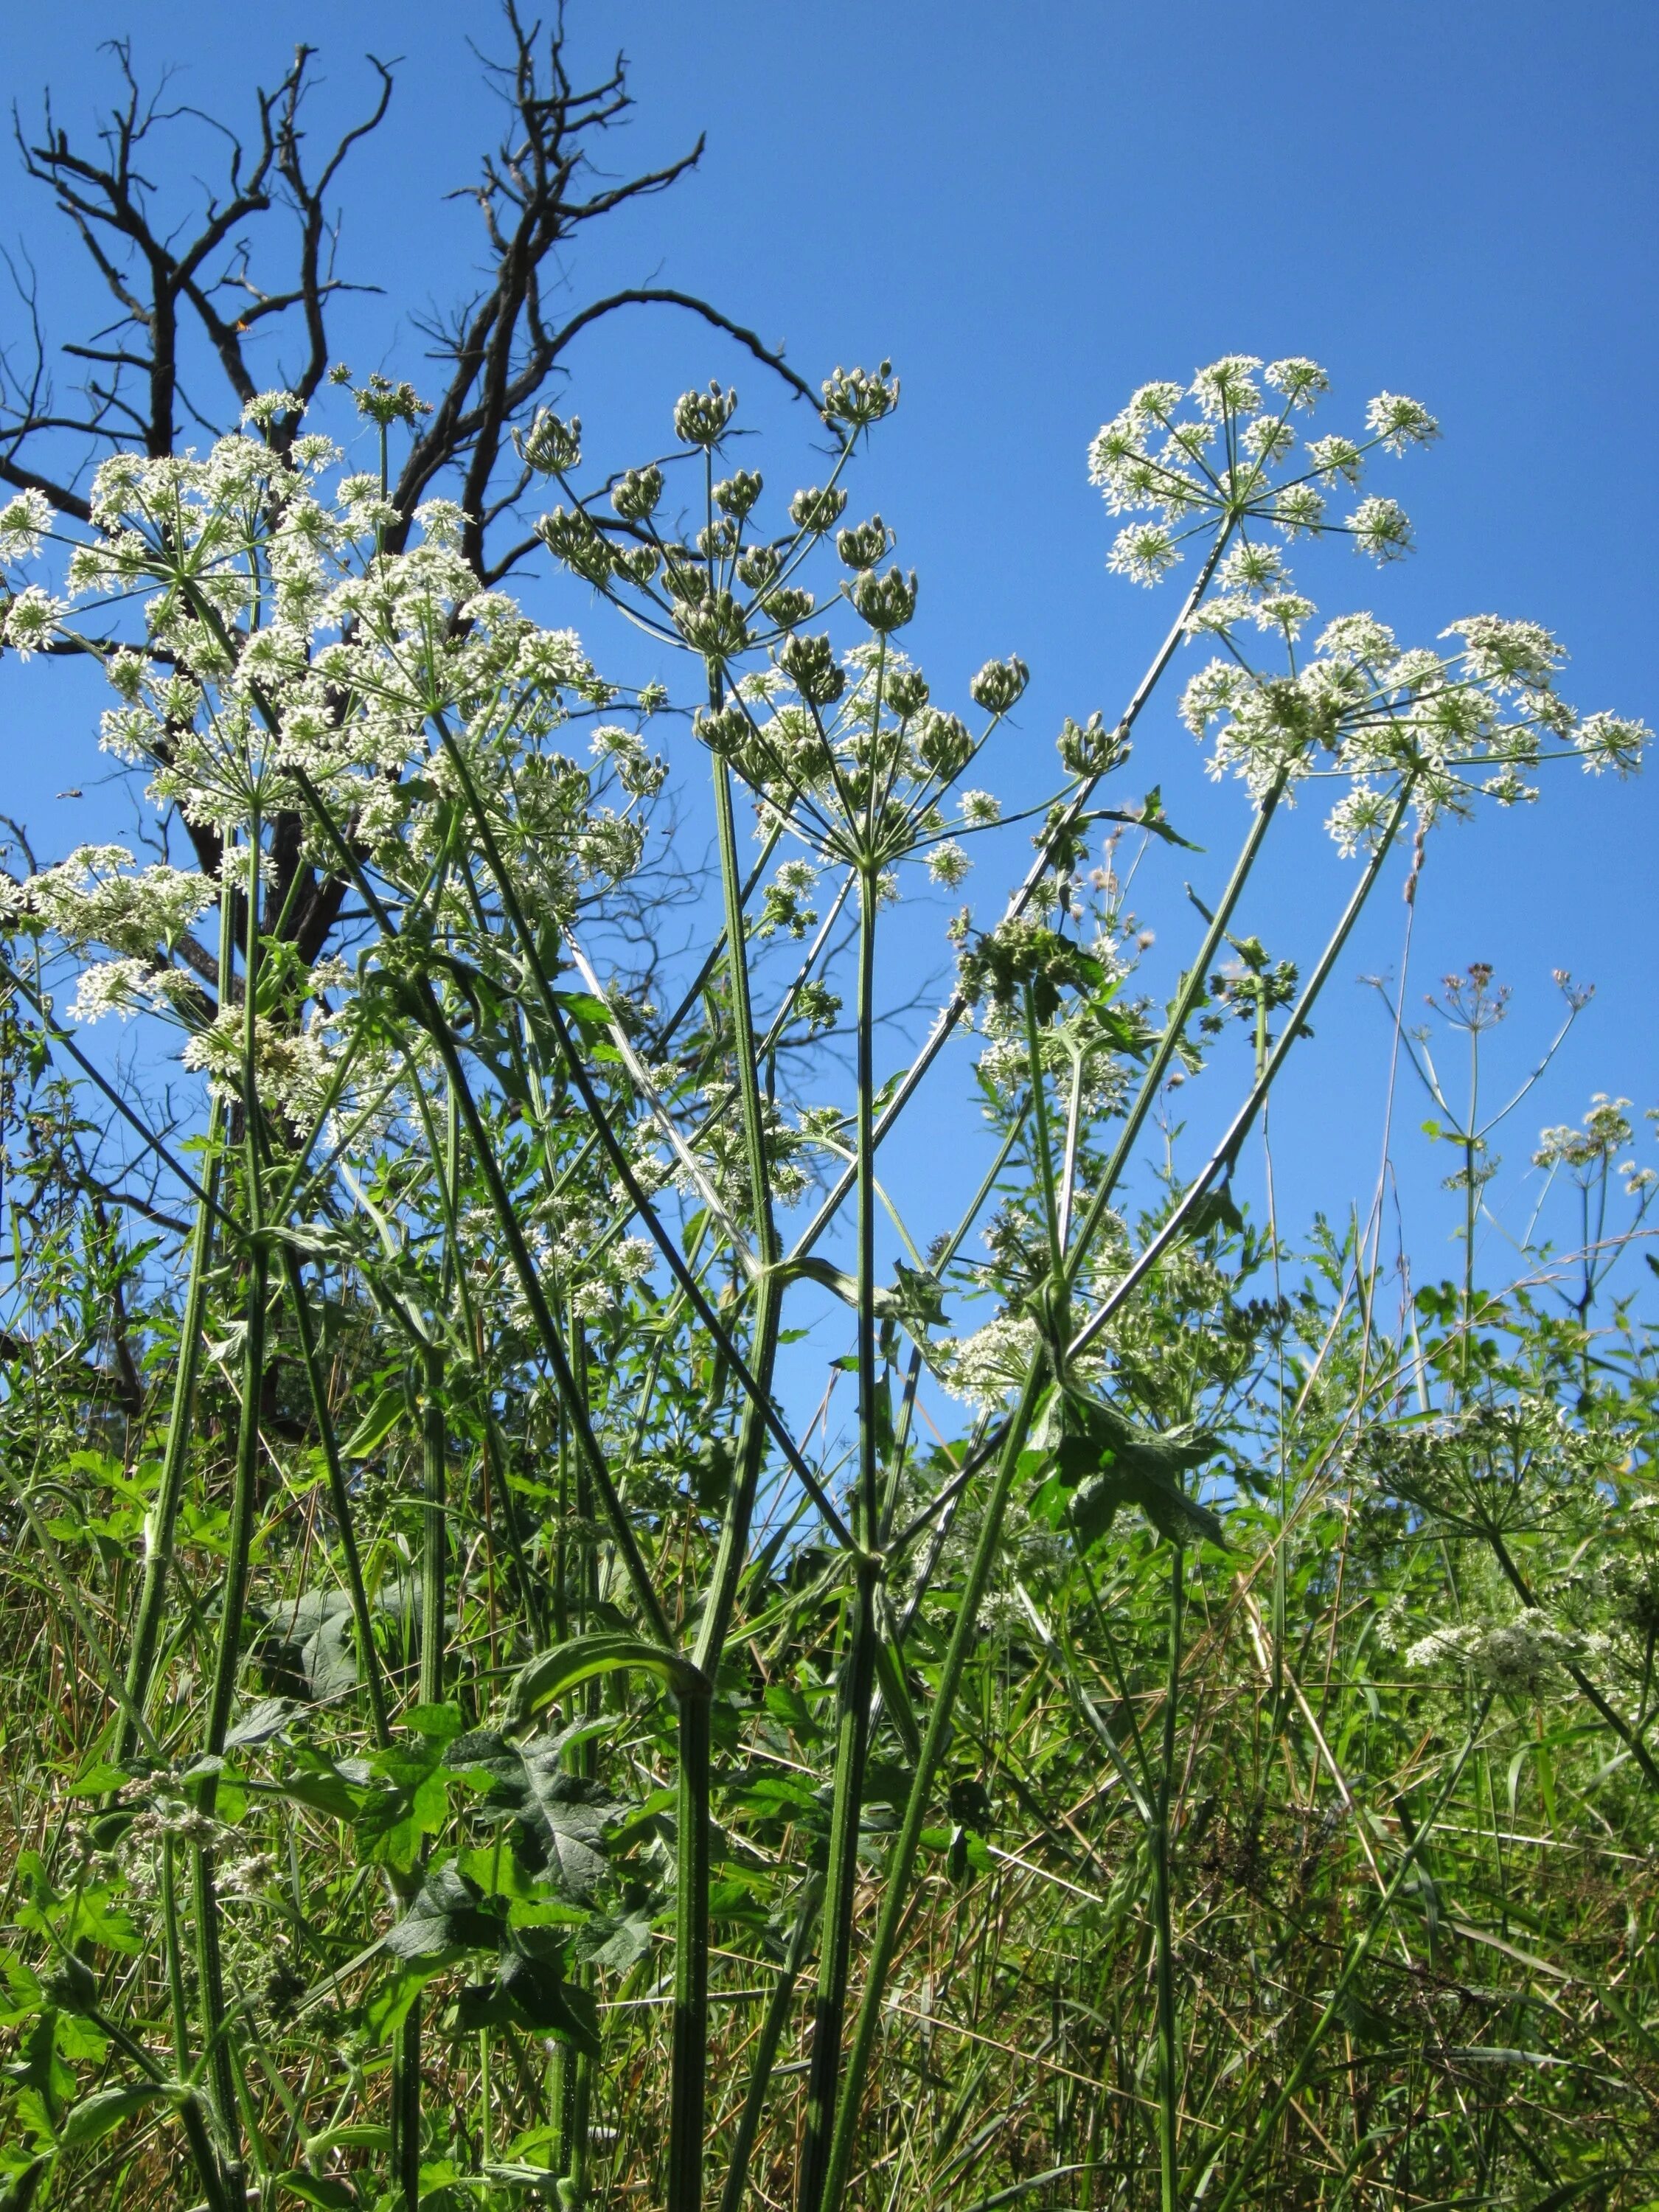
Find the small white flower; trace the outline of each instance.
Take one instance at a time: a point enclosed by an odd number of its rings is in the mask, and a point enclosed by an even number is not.
[[[0,562],[18,562],[33,556],[38,550],[41,537],[51,528],[54,513],[44,493],[31,488],[0,507]]]
[[[286,415],[300,413],[301,404],[295,395],[284,389],[276,389],[258,395],[247,403],[243,410],[242,420],[263,429]]]
[[[1396,454],[1402,453],[1408,444],[1428,444],[1439,435],[1439,423],[1419,403],[1408,398],[1383,392],[1370,401],[1366,409],[1366,424],[1375,438]]]
[[[947,888],[954,888],[964,879],[972,865],[969,856],[958,842],[948,840],[932,848],[927,856],[927,866],[934,881]]]

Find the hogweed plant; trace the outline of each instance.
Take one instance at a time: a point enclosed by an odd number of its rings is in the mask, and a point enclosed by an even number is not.
[[[459,506],[389,504],[397,437],[419,434],[414,395],[363,386],[379,465],[355,471],[292,392],[266,392],[207,454],[105,461],[82,531],[27,490],[0,514],[11,651],[94,656],[112,689],[101,739],[196,865],[88,846],[5,890],[7,1115],[28,1135],[7,1333],[9,1537],[64,1640],[49,1802],[12,1813],[9,2203],[75,2203],[118,2175],[128,2202],[400,2207],[627,2199],[718,2204],[1238,2204],[1304,2171],[1305,2202],[1427,2202],[1433,2175],[1551,2172],[1463,2087],[1437,2025],[1379,2094],[1365,2063],[1384,1968],[1438,2021],[1446,1835],[1471,1805],[1494,1840],[1494,1763],[1533,1697],[1570,1678],[1649,1779],[1652,1654],[1608,1633],[1629,1696],[1607,1699],[1586,1624],[1549,1626],[1488,1492],[1565,1454],[1581,1521],[1624,1496],[1629,1469],[1488,1356],[1416,1427],[1412,1376],[1450,1375],[1446,1347],[1388,1338],[1338,1243],[1295,1297],[1244,1291],[1285,1255],[1233,1194],[1247,1145],[1397,845],[1478,805],[1531,799],[1542,763],[1631,769],[1648,732],[1562,701],[1559,647],[1537,625],[1480,615],[1412,647],[1368,612],[1321,620],[1287,565],[1337,539],[1386,565],[1410,546],[1406,515],[1364,477],[1437,434],[1420,405],[1385,392],[1352,435],[1309,434],[1328,380],[1314,362],[1235,358],[1138,392],[1090,447],[1125,578],[1188,580],[1166,636],[1122,710],[1064,722],[1050,790],[996,795],[1029,672],[1010,654],[955,686],[929,684],[908,646],[927,601],[881,516],[848,520],[861,458],[900,398],[890,365],[828,380],[824,481],[780,500],[735,457],[736,393],[688,392],[660,456],[595,477],[577,423],[541,410],[518,439],[552,558],[684,667],[683,684],[629,690],[477,572]],[[1105,804],[1156,691],[1196,651],[1179,713],[1241,794],[1242,836],[1167,1005],[1141,988],[1129,854],[1179,839],[1156,799]],[[673,1006],[606,970],[669,781],[701,763],[710,787],[719,887]],[[999,915],[951,922],[957,985],[905,1067],[878,1058],[916,887],[957,887],[1008,809],[1035,822],[1035,858]],[[962,1217],[939,1220],[878,1172],[884,1139],[954,1068],[971,1033],[992,1164]],[[1321,939],[1277,961],[1243,930],[1276,822],[1314,782],[1352,881]],[[1202,1164],[1146,1173],[1176,1082],[1195,1079],[1230,1013],[1249,1024],[1251,1065]],[[1522,1611],[1420,1635],[1428,1532],[1480,1534]],[[1406,1651],[1401,1682],[1350,1694],[1355,1605],[1389,1544],[1413,1561],[1373,1646]],[[843,1308],[847,1328],[815,1413],[780,1354]],[[1258,1875],[1269,1802],[1304,1842],[1274,1930]],[[140,1024],[142,1080],[81,1038],[100,1018]],[[1583,2166],[1596,2187],[1641,2160],[1618,2121]],[[1545,1147],[1589,1188],[1601,1131]],[[1604,1998],[1646,2051],[1652,2004]],[[1628,1437],[1629,1393],[1589,1425]],[[127,1395],[94,1391],[110,1343]],[[1472,1274],[1451,1335],[1480,1328]]]

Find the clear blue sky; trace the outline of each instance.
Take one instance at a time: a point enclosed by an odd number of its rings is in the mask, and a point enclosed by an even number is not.
[[[992,652],[1020,651],[1035,672],[1021,721],[1044,755],[1061,713],[1116,712],[1174,605],[1104,575],[1111,527],[1084,477],[1085,441],[1133,386],[1231,351],[1313,354],[1334,372],[1331,427],[1346,426],[1382,386],[1421,398],[1443,420],[1443,444],[1392,473],[1422,549],[1403,570],[1339,572],[1328,610],[1370,604],[1413,640],[1474,611],[1534,617],[1570,645],[1569,697],[1659,721],[1654,652],[1659,325],[1655,293],[1659,16],[1650,0],[1345,0],[1342,5],[945,0],[836,6],[571,0],[574,47],[597,60],[625,45],[639,106],[617,166],[661,161],[708,131],[701,173],[620,220],[574,288],[647,278],[702,292],[787,346],[805,374],[888,353],[904,376],[904,404],[872,468],[872,492],[924,580],[915,646],[941,691]],[[317,125],[367,96],[366,49],[404,56],[389,123],[356,159],[347,194],[343,271],[378,276],[390,296],[353,303],[342,349],[356,366],[422,374],[407,310],[465,289],[477,217],[443,192],[466,182],[495,118],[465,40],[496,44],[488,7],[272,0],[257,9],[143,0],[78,0],[74,7],[9,9],[0,28],[0,76],[30,120],[46,82],[75,128],[112,86],[94,39],[130,31],[141,70],[183,61],[180,97],[228,114],[305,39],[323,48],[327,81]],[[1569,1056],[1501,1147],[1519,1168],[1540,1120],[1577,1115],[1594,1088],[1659,1101],[1653,964],[1659,938],[1659,765],[1632,786],[1561,775],[1536,809],[1438,833],[1423,888],[1416,978],[1485,957],[1516,987],[1503,1049],[1518,1067],[1554,1018],[1549,971],[1565,967],[1600,987]],[[1356,975],[1394,961],[1401,915],[1396,877],[1347,960],[1278,1118],[1282,1202],[1291,1216],[1369,1194],[1386,1028]],[[715,374],[761,398],[759,374],[690,324],[639,318],[583,356],[571,399],[607,466],[656,445],[674,392]],[[51,680],[0,669],[0,808],[27,817],[55,851],[91,817],[52,794],[95,773],[90,732]],[[1239,826],[1237,793],[1212,790],[1167,706],[1145,726],[1130,781],[1162,784],[1172,816],[1210,852],[1164,873],[1146,913],[1173,959],[1181,948],[1180,876],[1212,882]],[[1306,953],[1346,879],[1309,811],[1249,920],[1277,951]],[[53,255],[50,214],[15,174],[0,196],[0,232],[32,242],[48,302],[78,281]],[[755,411],[794,443],[762,456],[777,478],[809,479],[801,416],[768,402]],[[603,638],[568,587],[549,607]],[[1447,1164],[1410,1138],[1423,1190]]]

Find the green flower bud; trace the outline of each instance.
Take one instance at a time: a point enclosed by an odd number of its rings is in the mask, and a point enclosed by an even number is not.
[[[872,629],[884,635],[902,628],[912,619],[915,608],[918,587],[915,571],[909,572],[908,578],[894,567],[882,578],[869,570],[858,575],[851,593],[855,609]]]
[[[751,547],[739,558],[737,568],[738,579],[751,591],[763,591],[776,579],[782,567],[781,556],[775,546],[766,544]]]
[[[1006,713],[1019,698],[1029,682],[1029,669],[1016,655],[1005,661],[988,661],[972,680],[969,688],[971,698],[986,711],[997,714]]]
[[[807,636],[792,635],[778,655],[779,665],[807,702],[819,708],[833,704],[845,689],[845,673],[836,661],[829,635]]]
[[[667,547],[667,563],[663,575],[667,592],[676,601],[684,604],[696,603],[703,597],[708,588],[707,570],[696,562],[689,549],[681,544]]]
[[[890,361],[884,360],[873,376],[858,367],[850,372],[837,368],[823,386],[824,399],[823,412],[826,422],[840,423],[854,431],[866,428],[890,414],[898,403],[900,383],[892,375]]]
[[[787,587],[766,593],[759,602],[766,616],[781,630],[792,630],[811,617],[815,608],[814,596],[808,591],[794,587]]]
[[[562,507],[538,520],[536,532],[560,560],[578,574],[595,584],[603,584],[610,576],[613,564],[613,550],[583,509],[568,512]]]
[[[675,623],[690,646],[710,660],[724,660],[743,651],[750,641],[743,611],[729,592],[720,591],[706,596],[694,603],[683,603],[675,609]]]
[[[612,562],[617,573],[641,587],[651,581],[659,566],[659,556],[654,547],[647,544],[628,549],[611,548]]]
[[[1129,752],[1128,742],[1117,729],[1106,730],[1098,710],[1081,726],[1067,716],[1056,743],[1062,766],[1073,776],[1099,776],[1121,764]]]
[[[740,752],[748,742],[750,734],[748,720],[740,708],[732,706],[715,711],[699,709],[693,718],[694,734],[714,753],[728,760]]]
[[[738,470],[730,477],[714,486],[714,498],[724,513],[739,520],[746,517],[757,503],[763,489],[763,478],[758,473]]]
[[[823,535],[833,527],[844,510],[847,501],[846,490],[838,488],[799,489],[790,501],[790,515],[798,528],[814,535]]]
[[[888,549],[888,533],[880,516],[877,514],[863,524],[845,528],[838,533],[836,545],[838,556],[844,564],[856,571],[872,570]]]
[[[958,718],[937,709],[929,709],[920,715],[914,738],[917,753],[928,769],[943,781],[948,781],[960,772],[973,751],[972,736]]]
[[[568,424],[550,410],[538,410],[527,430],[515,434],[514,442],[522,460],[539,473],[550,475],[574,469],[580,463],[580,419],[574,416]]]
[[[705,560],[724,560],[736,550],[738,541],[737,526],[727,519],[722,518],[706,526],[696,535],[695,548],[699,556]]]
[[[959,975],[963,995],[973,1004],[988,995],[998,1005],[1011,1006],[1030,985],[1039,1021],[1050,1020],[1059,1007],[1060,989],[1068,987],[1083,990],[1098,987],[1102,980],[1100,963],[1077,945],[1038,923],[1023,919],[1005,921],[960,956]]]
[[[676,404],[674,414],[675,434],[682,443],[710,450],[719,445],[735,410],[738,397],[734,390],[724,390],[712,380],[706,393],[696,390],[684,394]]]
[[[412,425],[419,416],[432,413],[431,404],[421,399],[411,384],[405,381],[394,385],[379,372],[370,374],[366,385],[355,394],[357,410],[384,428],[398,421]]]
[[[892,713],[902,720],[915,715],[927,705],[930,695],[926,678],[919,670],[899,670],[890,676],[887,685],[887,700]]]
[[[641,521],[650,518],[659,503],[665,485],[661,470],[653,464],[643,470],[629,470],[613,489],[611,495],[612,506],[618,516],[627,520]]]

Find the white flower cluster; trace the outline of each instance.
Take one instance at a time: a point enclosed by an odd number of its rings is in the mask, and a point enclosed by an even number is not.
[[[1634,1131],[1626,1110],[1632,1103],[1628,1097],[1612,1098],[1600,1092],[1595,1094],[1581,1128],[1564,1124],[1542,1129],[1533,1164],[1549,1170],[1565,1167],[1577,1182],[1587,1184],[1599,1173],[1607,1171],[1632,1141]],[[1659,1183],[1659,1177],[1651,1168],[1638,1168],[1633,1158],[1620,1163],[1616,1171],[1624,1178],[1626,1195],[1644,1197]],[[1645,1117],[1659,1126],[1659,1108],[1649,1108]]]
[[[1505,1622],[1481,1626],[1470,1624],[1437,1629],[1410,1647],[1406,1655],[1407,1665],[1419,1671],[1431,1671],[1451,1664],[1467,1669],[1478,1682],[1500,1694],[1517,1698],[1539,1697],[1551,1687],[1565,1660],[1577,1655],[1576,1639],[1553,1627],[1541,1611],[1530,1607]]]
[[[1350,784],[1330,812],[1328,827],[1345,855],[1370,842],[1389,811],[1389,787],[1408,777],[1420,817],[1465,813],[1483,793],[1505,805],[1537,796],[1520,772],[1537,766],[1549,744],[1571,744],[1589,767],[1633,767],[1651,735],[1643,726],[1602,714],[1582,719],[1553,689],[1564,650],[1540,625],[1483,615],[1451,625],[1441,636],[1459,641],[1450,650],[1401,649],[1391,629],[1368,613],[1338,617],[1317,636],[1312,657],[1276,675],[1256,671],[1234,643],[1231,632],[1248,617],[1292,643],[1314,608],[1291,592],[1282,559],[1273,550],[1243,544],[1221,565],[1219,594],[1200,609],[1191,627],[1220,635],[1231,648],[1189,679],[1182,701],[1182,717],[1197,737],[1212,736],[1211,775],[1238,775],[1257,799],[1275,785],[1291,786],[1313,775],[1335,775]]]
[[[951,1395],[981,1412],[1000,1405],[1010,1391],[1023,1385],[1039,1344],[1038,1329],[1034,1319],[1002,1314],[967,1338],[939,1343],[936,1349],[942,1379]]]
[[[1396,454],[1438,435],[1435,419],[1414,400],[1384,392],[1369,404],[1363,441],[1334,435],[1299,445],[1292,416],[1312,409],[1328,388],[1328,375],[1317,363],[1294,356],[1264,365],[1254,356],[1229,356],[1198,371],[1189,386],[1158,381],[1139,387],[1121,413],[1100,429],[1089,449],[1090,479],[1103,490],[1109,512],[1135,517],[1121,527],[1108,558],[1108,568],[1144,585],[1156,584],[1182,557],[1184,541],[1217,527],[1253,522],[1274,527],[1285,537],[1345,535],[1378,562],[1395,558],[1410,549],[1410,522],[1391,498],[1367,496],[1340,520],[1327,513],[1334,486],[1358,487],[1367,455],[1381,447]]]

